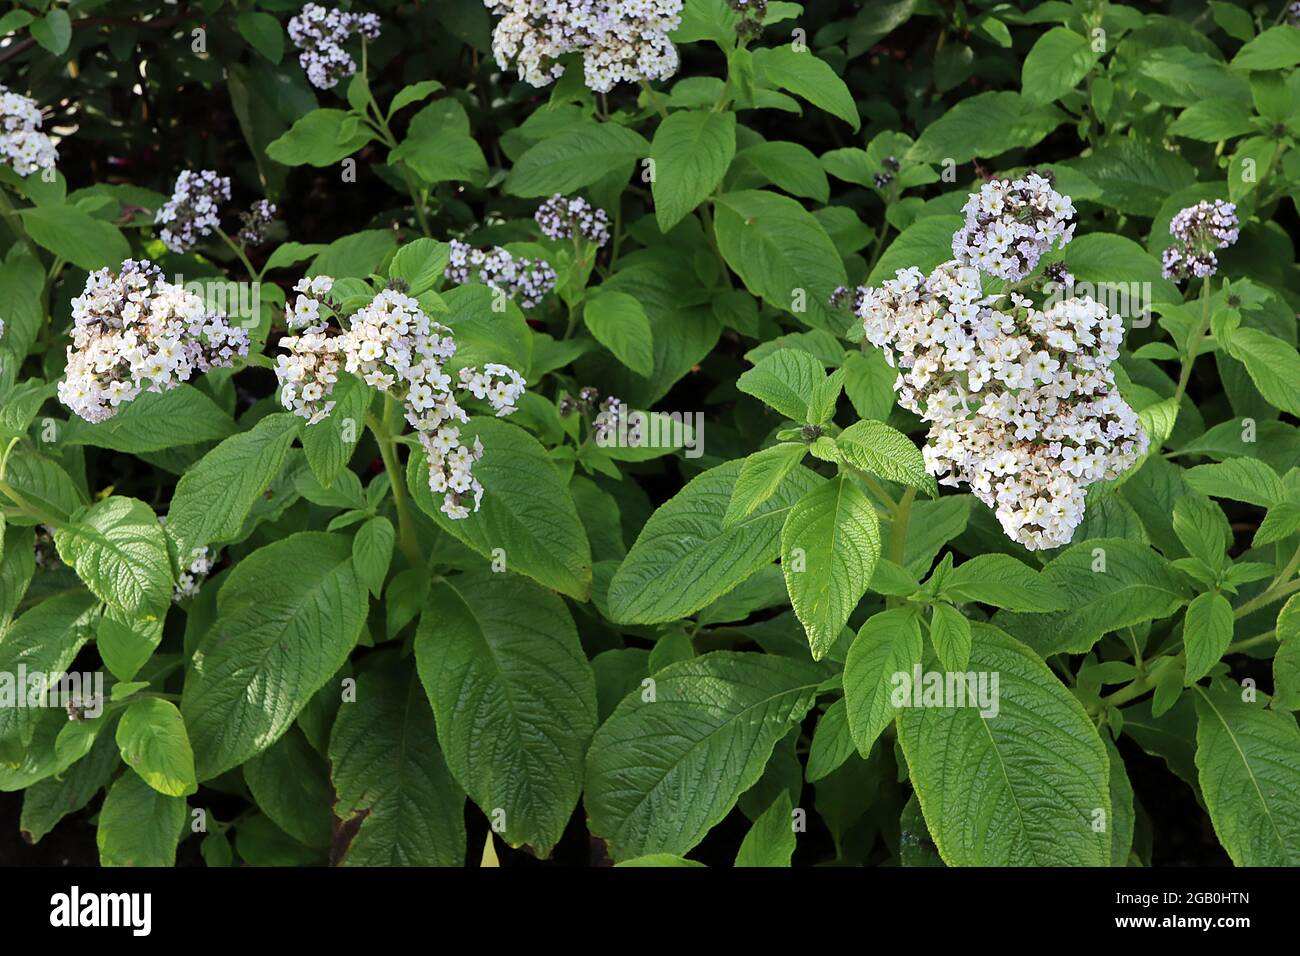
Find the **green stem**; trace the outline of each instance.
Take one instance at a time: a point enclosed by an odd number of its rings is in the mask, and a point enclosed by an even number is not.
[[[668,112],[657,94],[646,80],[642,79],[640,84],[655,109],[661,117],[666,119],[668,116]]]
[[[60,527],[62,523],[59,519],[51,515],[40,508],[27,501],[23,495],[10,485],[7,481],[0,479],[0,492],[10,499],[23,513],[52,528]]]
[[[366,415],[365,423],[375,436],[385,470],[388,474],[399,524],[398,539],[399,546],[413,567],[422,566],[423,559],[415,534],[415,526],[404,476],[397,456],[396,443],[390,431],[389,425],[394,404],[391,397],[386,395],[382,422],[370,414]]]
[[[220,237],[235,254],[247,272],[251,281],[256,282],[260,280],[260,274],[254,267],[245,252],[242,245],[237,243],[223,230],[219,226],[214,229]]]
[[[700,205],[698,210],[703,222],[707,239],[720,264],[723,278],[727,285],[728,289],[732,288],[731,278],[729,268],[717,242],[713,218],[707,201]]]
[[[21,240],[27,247],[31,254],[39,260],[39,252],[38,248],[27,232],[17,211],[13,205],[4,189],[0,189],[0,215],[17,238]]]
[[[412,180],[410,168],[402,161],[394,165],[401,176],[411,198],[417,222],[422,233],[427,237],[431,237],[431,232],[425,209],[425,196]],[[372,118],[363,114],[363,118],[374,128],[390,151],[396,149],[398,144],[384,115],[373,95],[367,79],[365,87],[366,95],[366,109],[374,114]],[[362,73],[366,73],[368,65],[366,43],[362,43]]]
[[[1188,339],[1187,347],[1174,396],[1174,414],[1177,415],[1182,398],[1186,391],[1194,363],[1199,351],[1200,344],[1210,326],[1210,287],[1211,277],[1207,276],[1203,279],[1201,296],[1202,302],[1202,314],[1201,321]]]
[[[900,565],[904,564],[906,538],[912,505],[916,495],[916,487],[908,486],[895,508],[891,528],[889,544],[889,559]]]
[[[1300,567],[1300,549],[1299,547],[1288,563],[1263,592],[1234,610],[1234,617],[1241,618],[1266,605],[1287,596],[1300,589],[1300,580],[1290,580]]]

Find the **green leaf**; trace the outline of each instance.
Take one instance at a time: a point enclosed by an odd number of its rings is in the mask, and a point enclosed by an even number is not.
[[[206,454],[182,476],[173,495],[167,518],[166,533],[174,545],[173,553],[184,559],[196,548],[230,541],[238,536],[251,509],[279,472],[298,429],[299,419],[288,413],[276,413],[263,418],[252,430],[226,439]]]
[[[786,141],[772,141],[754,144],[736,153],[737,164],[741,169],[747,164],[753,167],[756,173],[787,192],[824,203],[829,199],[829,184],[816,155],[802,145]]]
[[[31,36],[37,43],[56,56],[60,56],[66,52],[71,42],[72,28],[70,16],[66,10],[57,8],[50,10],[46,16],[33,22],[30,27]]]
[[[15,675],[8,680],[9,693],[17,693],[17,675],[21,666],[29,673],[54,674],[66,672],[81,648],[92,635],[97,603],[91,595],[78,589],[53,596],[20,615],[15,622],[4,630],[0,645],[0,674]],[[18,766],[32,741],[40,709],[17,707],[8,702],[0,708],[0,768]],[[7,575],[0,578],[0,583],[9,584]]]
[[[842,259],[820,222],[796,200],[765,190],[744,190],[722,194],[716,200],[715,232],[719,250],[729,266],[740,276],[748,290],[781,312],[793,312],[811,326],[841,332],[844,319],[831,311],[827,303],[834,290],[847,282]]]
[[[16,446],[7,455],[6,481],[20,493],[24,499],[44,512],[64,521],[82,507],[82,500],[77,488],[68,474],[54,459],[32,452],[25,451],[21,446]],[[16,524],[36,524],[36,520],[24,517],[21,522],[16,514],[9,519]]]
[[[792,801],[788,791],[782,790],[775,800],[754,823],[742,842],[735,861],[735,867],[789,867],[797,843],[792,818]]]
[[[266,155],[273,160],[287,166],[310,165],[320,167],[332,165],[355,152],[374,138],[368,127],[348,120],[353,114],[339,109],[315,109],[297,119],[290,129],[266,147]]]
[[[1293,715],[1265,708],[1264,703],[1243,703],[1238,692],[1213,688],[1197,688],[1194,693],[1197,721],[1195,762],[1203,798],[1218,838],[1236,866],[1300,866],[1300,730]]]
[[[152,788],[136,773],[129,771],[121,774],[109,790],[99,814],[96,842],[101,866],[171,867],[175,865],[176,850],[187,818],[187,804],[183,797],[165,795]]]
[[[1221,508],[1202,495],[1184,494],[1175,501],[1172,517],[1172,526],[1176,536],[1191,555],[1199,559],[1212,569],[1220,566],[1232,541],[1232,533],[1228,521]]]
[[[889,245],[869,275],[866,284],[878,286],[883,280],[894,278],[898,270],[915,266],[926,272],[952,258],[952,239],[954,232],[961,228],[964,220],[960,216],[934,215],[921,218],[905,228]],[[888,380],[892,391],[893,375]]]
[[[427,459],[422,451],[412,455],[408,465],[408,484],[414,502],[444,530],[482,556],[491,559],[498,557],[493,551],[503,549],[508,571],[525,575],[546,586],[579,600],[586,600],[591,586],[591,548],[569,489],[540,443],[520,428],[495,419],[475,419],[461,430],[461,442],[471,442],[476,435],[482,442],[485,454],[474,466],[474,475],[485,488],[480,509],[464,519],[452,520],[443,513],[429,488]]]
[[[406,137],[389,155],[389,163],[401,162],[413,169],[424,181],[431,184],[448,181],[465,181],[478,184],[487,179],[487,163],[481,148],[471,135],[469,120],[464,108],[456,99],[447,98],[430,103],[412,118]]]
[[[1280,25],[1269,28],[1245,44],[1234,57],[1231,64],[1234,69],[1251,70],[1266,70],[1285,69],[1300,63],[1300,35],[1293,26]]]
[[[1241,457],[1217,463],[1196,466],[1184,472],[1184,479],[1191,488],[1206,495],[1250,503],[1266,509],[1285,499],[1286,490],[1276,473],[1265,463],[1257,459]]]
[[[450,259],[450,244],[422,237],[401,246],[394,256],[388,270],[390,277],[406,281],[409,295],[418,296],[431,289],[443,275]]]
[[[956,602],[978,602],[1015,611],[1040,612],[1061,610],[1067,606],[1067,598],[1053,582],[1013,557],[1003,554],[983,554],[970,559],[954,569],[944,580],[940,589],[940,596]]]
[[[520,578],[490,572],[455,576],[433,586],[415,641],[417,667],[435,714],[439,741],[453,776],[490,819],[499,809],[504,812],[503,838],[512,846],[531,845],[544,858],[561,836],[581,793],[585,752],[597,725],[595,681],[568,610],[560,598]]]
[[[699,843],[709,831],[731,811],[740,795],[758,781],[777,743],[808,713],[824,673],[813,664],[775,656],[723,651],[711,653],[667,667],[654,676],[653,695],[639,690],[628,695],[595,734],[588,756],[584,801],[592,834],[606,840],[610,854],[617,862],[653,853],[684,854]]]
[[[1253,328],[1243,327],[1233,331],[1227,342],[1228,353],[1244,364],[1251,379],[1268,402],[1285,411],[1300,416],[1300,353],[1288,342]]]
[[[945,671],[956,672],[964,672],[968,667],[972,640],[970,621],[955,608],[948,604],[940,602],[932,605],[933,614],[930,623],[930,636],[936,655]]]
[[[360,635],[367,611],[366,595],[351,562],[351,543],[345,536],[305,532],[288,536],[245,557],[230,573],[218,595],[218,616],[197,647],[184,688],[181,709],[193,743],[199,780],[208,780],[271,746],[288,728],[312,696],[339,670]]]
[[[96,736],[91,752],[60,774],[36,782],[24,790],[20,824],[20,831],[24,840],[32,844],[37,843],[67,816],[83,809],[110,780],[114,772],[121,766],[119,752],[111,734],[101,733]]]
[[[1099,56],[1088,39],[1063,27],[1054,27],[1039,37],[1024,59],[1022,70],[1022,93],[1030,103],[1045,104],[1058,99],[1075,88],[1097,63]]]
[[[61,559],[76,568],[78,575],[97,597],[133,616],[162,617],[171,603],[173,582],[165,535],[157,517],[149,506],[135,499],[111,496],[100,501],[65,525],[56,529],[55,540]]]
[[[171,702],[157,698],[144,698],[129,704],[122,716],[116,729],[116,740],[124,761],[155,791],[173,797],[185,797],[197,791],[193,753],[180,711]]]
[[[327,748],[336,798],[334,813],[350,831],[359,819],[359,828],[343,848],[340,864],[347,866],[464,866],[465,858],[464,794],[449,773],[435,738],[434,716],[418,679],[408,664],[390,659],[381,667],[363,672],[357,679],[356,702],[342,705]]]
[[[235,422],[208,395],[191,385],[184,384],[160,393],[144,392],[120,409],[114,417],[93,425],[74,415],[60,434],[60,440],[65,444],[94,446],[133,454],[161,451],[202,442],[223,440],[236,432]]]
[[[823,779],[843,765],[857,751],[848,724],[846,701],[841,697],[829,706],[818,721],[811,743],[807,761],[806,780],[811,783]]]
[[[1216,97],[1193,102],[1170,125],[1168,133],[1206,142],[1216,142],[1253,132],[1255,128],[1250,111],[1240,101],[1226,97]]]
[[[844,669],[844,687],[849,729],[860,753],[867,754],[880,734],[894,719],[899,710],[898,700],[899,674],[911,680],[914,666],[922,661],[923,644],[919,618],[915,609],[906,607],[883,611],[869,618],[859,631],[849,650]]]
[[[1163,557],[1147,546],[1123,539],[1099,538],[1071,546],[1048,562],[1040,576],[1066,594],[1065,609],[1046,613],[998,612],[993,622],[1044,655],[1061,652],[1085,653],[1105,634],[1170,615],[1191,598],[1184,580]]]
[[[236,17],[236,25],[241,35],[267,59],[276,64],[280,64],[284,50],[284,31],[278,20],[270,13],[254,11],[241,13]]]
[[[424,80],[406,86],[395,95],[389,105],[388,114],[390,118],[404,107],[420,101],[444,88],[443,84],[436,80]]]
[[[364,421],[372,399],[371,389],[357,378],[346,372],[340,372],[332,396],[336,404],[329,416],[319,422],[302,426],[301,440],[306,459],[312,473],[322,486],[328,489],[345,470],[365,429]]]
[[[1225,597],[1217,593],[1204,593],[1197,596],[1189,605],[1184,616],[1183,637],[1186,654],[1185,686],[1190,686],[1210,672],[1213,667],[1218,664],[1224,652],[1233,639],[1234,619],[1232,606]]]
[[[1125,213],[1150,217],[1157,216],[1162,200],[1195,182],[1195,172],[1185,159],[1163,148],[1136,139],[1121,139],[1098,147],[1087,156],[1071,163],[1072,168],[1084,174],[1101,187],[1102,193],[1099,202]]]
[[[773,496],[746,519],[728,530],[722,523],[743,464],[734,460],[699,474],[650,517],[608,586],[609,619],[621,623],[660,623],[681,619],[712,603],[776,558],[780,528],[790,507],[819,480],[808,469],[796,468]]]
[[[248,760],[242,767],[244,779],[259,808],[280,828],[304,845],[319,848],[328,846],[331,840],[332,796],[326,763],[311,745],[302,731],[294,727],[282,736],[273,746]]]
[[[990,91],[964,99],[925,129],[911,151],[911,158],[925,162],[941,162],[946,159],[961,164],[978,157],[994,157],[1015,148],[1035,145],[1067,119],[1067,114],[1051,104],[1035,104],[1018,93],[1006,91],[998,92]]]
[[[731,163],[735,153],[736,122],[734,113],[699,110],[673,112],[661,122],[655,133],[649,155],[655,164],[655,176],[651,183],[656,219],[662,233],[670,230],[716,190]]]
[[[1279,502],[1270,509],[1256,531],[1252,546],[1256,548],[1287,539],[1300,528],[1300,503],[1288,502]]]
[[[791,508],[781,530],[781,567],[795,613],[805,630],[814,661],[822,659],[839,637],[848,620],[867,589],[881,551],[879,523],[872,503],[849,477],[841,475],[810,490]]]
[[[782,443],[753,454],[744,459],[741,470],[734,487],[723,521],[724,530],[729,529],[748,517],[777,491],[790,473],[801,463],[807,452],[807,446],[800,443]]]
[[[735,384],[740,391],[755,397],[793,421],[802,422],[807,420],[808,411],[818,385],[825,380],[826,374],[821,361],[808,352],[796,349],[779,349],[765,357],[752,368],[743,373]]]
[[[770,88],[783,89],[804,99],[821,109],[845,121],[856,132],[860,124],[857,106],[848,87],[832,67],[806,49],[798,53],[791,44],[753,51],[753,62],[757,83]]]
[[[619,171],[630,171],[635,162],[650,155],[650,144],[637,133],[611,122],[584,121],[547,137],[529,148],[517,161],[505,181],[505,191],[517,196],[540,197],[560,193],[569,194]]]
[[[37,244],[83,269],[90,271],[106,267],[116,270],[131,255],[130,245],[117,227],[108,222],[93,217],[79,207],[72,205],[46,205],[26,208],[20,211],[23,224],[29,235]]]
[[[377,599],[381,594],[391,560],[395,538],[395,531],[390,521],[381,515],[368,520],[358,531],[353,542],[353,560],[358,578]]]
[[[898,723],[899,737],[926,824],[945,863],[951,866],[1106,866],[1110,862],[1111,835],[1093,829],[1098,816],[1110,827],[1109,760],[1103,744],[1082,706],[1033,652],[994,627],[974,622],[970,669],[974,674],[997,675],[997,714],[985,716],[978,707],[921,706],[902,709]]]
[[[309,277],[327,275],[336,278],[365,278],[377,271],[388,254],[397,244],[396,232],[391,229],[372,229],[346,235],[330,243],[313,260],[305,274]]]
[[[619,361],[639,375],[650,376],[654,368],[654,350],[651,326],[639,301],[628,293],[597,290],[583,305],[583,321],[597,341],[610,350]]]
[[[934,478],[926,472],[924,459],[919,449],[904,434],[877,421],[866,420],[858,422],[843,431],[836,439],[836,444],[845,461],[857,468],[890,480],[913,486],[932,495],[937,495],[937,486]]]

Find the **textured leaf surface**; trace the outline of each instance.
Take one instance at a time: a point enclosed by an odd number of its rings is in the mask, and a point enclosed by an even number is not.
[[[1292,714],[1267,709],[1262,701],[1243,703],[1238,692],[1198,688],[1194,692],[1197,723],[1195,760],[1201,789],[1218,837],[1237,866],[1300,866],[1300,731]]]
[[[156,698],[144,698],[129,704],[117,725],[116,739],[124,760],[150,787],[165,795],[176,797],[186,796],[197,791],[193,754],[181,714],[172,702]]]
[[[169,867],[175,864],[176,851],[187,816],[187,805],[183,797],[165,795],[152,788],[132,770],[126,770],[112,785],[100,811],[96,838],[101,866],[132,866]]]
[[[278,473],[298,429],[299,418],[287,413],[277,413],[265,417],[250,431],[228,438],[205,455],[179,481],[172,499],[166,525],[168,537],[175,543],[175,552],[183,560],[196,548],[231,540],[238,535],[250,510]]]
[[[96,596],[131,615],[160,617],[165,614],[172,597],[173,581],[163,528],[150,506],[132,498],[109,496],[75,517],[74,521],[57,529],[55,539],[61,559],[76,568],[79,576]]]
[[[812,664],[767,655],[715,652],[669,666],[655,676],[655,700],[643,701],[639,689],[624,699],[594,737],[588,759],[585,803],[593,834],[605,838],[616,861],[653,853],[686,854],[732,809],[740,795],[758,780],[776,743],[810,710],[823,672]]]
[[[805,628],[814,660],[820,660],[838,638],[849,617],[868,588],[881,548],[878,520],[873,505],[851,479],[841,476],[813,488],[792,507],[781,530],[781,565],[795,613]]]
[[[868,619],[859,631],[849,650],[844,669],[844,687],[849,729],[860,753],[867,754],[879,735],[894,720],[899,709],[895,702],[896,675],[903,674],[911,681],[914,667],[922,658],[923,644],[919,618],[913,608],[898,608],[881,612]]]
[[[661,232],[669,231],[715,190],[730,165],[735,153],[736,120],[734,113],[699,110],[683,110],[671,114],[661,122],[655,133],[649,156],[655,161],[656,174],[652,186],[656,218]]]
[[[307,532],[290,536],[256,551],[235,567],[219,592],[217,618],[196,649],[180,706],[194,746],[198,778],[205,781],[269,747],[284,733],[314,693],[342,666],[362,630],[368,598],[352,567],[350,542],[344,536]]]
[[[899,716],[899,736],[928,827],[945,862],[954,866],[1105,866],[1111,858],[1110,835],[1093,829],[1094,811],[1101,810],[1110,818],[1109,760],[1102,741],[1079,703],[1031,651],[994,627],[975,623],[970,669],[999,675],[998,716],[984,718],[976,708],[921,707],[904,709]]]
[[[676,620],[694,613],[735,587],[778,556],[780,528],[790,508],[818,479],[804,467],[795,468],[775,494],[746,519],[725,530],[722,523],[742,464],[737,461],[715,467],[696,477],[651,516],[610,583],[608,600],[611,618],[622,623],[656,623]]]
[[[356,702],[342,706],[328,745],[332,781],[336,795],[335,816],[350,823],[360,816],[360,827],[342,852],[341,866],[463,866],[467,844],[463,816],[464,795],[449,773],[436,741],[433,713],[409,662],[386,660],[382,666],[358,677]]]
[[[461,430],[462,443],[478,435],[485,448],[483,458],[475,464],[474,473],[485,489],[480,510],[461,520],[452,520],[440,511],[441,495],[436,498],[429,489],[427,460],[422,452],[412,455],[408,468],[408,481],[413,500],[446,531],[484,557],[493,558],[494,549],[504,549],[509,570],[527,576],[544,585],[580,600],[586,600],[591,586],[591,548],[568,487],[538,441],[519,427],[494,419],[477,419]]]
[[[489,817],[498,807],[505,811],[504,839],[514,846],[530,844],[544,857],[559,839],[577,803],[582,784],[585,752],[597,725],[595,681],[568,610],[560,598],[520,578],[492,573],[459,575],[433,587],[416,637],[416,655],[420,676],[436,716],[438,737],[452,774]]]

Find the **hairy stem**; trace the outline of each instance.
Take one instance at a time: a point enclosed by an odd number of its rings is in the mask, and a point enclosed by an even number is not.
[[[391,417],[394,406],[391,396],[386,395],[382,422],[369,413],[364,421],[375,437],[385,469],[388,474],[398,519],[398,544],[408,561],[415,567],[422,565],[423,559],[415,533],[415,525],[404,475],[397,455],[396,442],[390,430]]]

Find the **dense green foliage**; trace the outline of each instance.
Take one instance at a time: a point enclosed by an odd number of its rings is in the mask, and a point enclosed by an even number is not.
[[[380,21],[353,29],[337,85],[312,84],[288,26],[300,5],[282,0],[24,2],[0,11],[0,83],[41,107],[58,163],[15,159],[16,124],[0,137],[0,487],[0,791],[21,793],[20,829],[29,844],[67,827],[102,864],[473,865],[533,857],[580,865],[1005,865],[1300,864],[1300,366],[1294,233],[1300,201],[1300,28],[1283,3],[981,0],[656,1],[679,19],[646,80],[604,83],[573,49],[553,83],[531,86],[492,53],[515,2],[368,0],[349,7]],[[1128,448],[1105,476],[1051,445],[1061,494],[1087,491],[1083,515],[1034,512],[1061,540],[1012,533],[993,491],[936,476],[937,393],[923,418],[894,366],[903,348],[874,337],[870,287],[951,261],[972,193],[1035,172],[1072,206],[1073,236],[1033,254],[1022,277],[983,272],[980,308],[1034,322],[1062,275],[1123,321],[1117,359],[1101,368]],[[166,281],[223,295],[238,352],[85,416],[73,392],[146,367],[141,355],[84,366],[78,339],[97,270],[126,274],[124,259],[155,262]],[[158,215],[185,169],[230,178],[214,225],[166,242]],[[393,351],[365,358],[364,328],[396,314],[436,333],[405,348],[445,381],[424,405]],[[1208,272],[1161,267],[1200,254],[1178,212],[1226,204],[1240,226]],[[19,673],[103,675],[59,707],[24,706]],[[317,398],[285,369],[322,360],[327,344],[349,363]],[[467,414],[430,420],[452,388]],[[239,212],[273,202],[271,221],[241,225]],[[1046,456],[1051,433],[1017,446]]]

